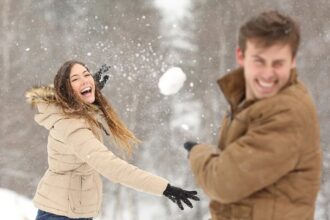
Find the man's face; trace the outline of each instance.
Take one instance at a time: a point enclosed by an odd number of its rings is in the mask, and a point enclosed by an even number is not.
[[[276,44],[266,48],[261,47],[254,41],[247,40],[247,43],[245,53],[238,48],[236,53],[237,61],[244,69],[244,73],[246,89],[246,100],[261,99],[274,96],[285,86],[289,79],[291,70],[296,66],[295,58],[292,57],[292,51],[290,45]]]

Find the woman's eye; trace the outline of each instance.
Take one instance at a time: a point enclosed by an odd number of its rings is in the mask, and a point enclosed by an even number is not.
[[[71,82],[74,82],[78,80],[79,79],[72,79]]]

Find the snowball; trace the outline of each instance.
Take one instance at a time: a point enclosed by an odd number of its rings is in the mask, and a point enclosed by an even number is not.
[[[187,124],[183,124],[182,123],[181,128],[187,131],[188,129],[189,131],[189,126]]]
[[[159,90],[160,88],[160,93],[164,95],[171,95],[176,93],[182,88],[184,83],[186,79],[186,76],[184,72],[178,67],[172,67],[166,71],[160,78],[158,84]]]

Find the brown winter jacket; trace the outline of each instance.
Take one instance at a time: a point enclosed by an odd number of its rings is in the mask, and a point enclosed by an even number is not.
[[[210,206],[212,220],[313,220],[316,197],[320,187],[321,165],[321,156],[319,126],[316,110],[306,89],[297,79],[296,70],[292,71],[288,84],[275,96],[256,101],[250,101],[239,104],[244,97],[245,89],[244,74],[241,68],[223,77],[218,82],[232,109],[225,118],[221,128],[218,149],[212,146],[203,144],[194,147],[190,153],[190,164],[198,184],[211,199]]]
[[[54,214],[67,216],[73,218],[93,217],[97,216],[100,210],[102,198],[102,183],[99,173],[115,183],[119,183],[137,190],[156,195],[162,195],[169,181],[151,174],[125,162],[117,157],[103,145],[102,140],[94,135],[85,120],[76,118],[70,118],[62,113],[61,108],[49,100],[54,100],[54,90],[50,87],[34,88],[27,92],[28,102],[37,105],[39,113],[36,114],[35,119],[37,123],[49,130],[47,150],[49,167],[39,183],[35,196],[33,200],[37,208]],[[98,115],[99,121],[108,132],[108,127],[102,117]]]

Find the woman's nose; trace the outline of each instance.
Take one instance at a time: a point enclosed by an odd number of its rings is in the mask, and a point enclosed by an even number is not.
[[[84,78],[82,78],[81,83],[82,81],[82,85],[83,85],[87,84],[88,80]]]

